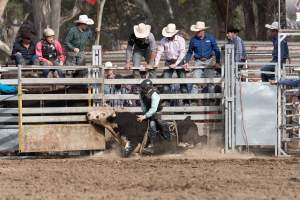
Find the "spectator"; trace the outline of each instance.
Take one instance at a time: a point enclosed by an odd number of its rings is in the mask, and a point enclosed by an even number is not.
[[[115,84],[117,85],[105,85],[104,88],[104,93],[107,94],[128,94],[129,90],[124,86],[120,84]],[[119,75],[116,75],[112,69],[113,65],[111,62],[106,62],[105,65],[105,78],[108,79],[116,79],[123,78]],[[118,107],[131,106],[131,101],[127,100],[109,100],[108,103],[111,107]]]
[[[43,33],[44,38],[36,44],[36,54],[41,64],[45,66],[58,66],[58,65],[62,66],[64,62],[65,58],[62,47],[59,41],[55,39],[55,35],[54,31],[50,28],[46,28]],[[43,77],[50,77],[48,78],[54,77],[59,78],[57,77],[62,77],[63,75],[61,70],[43,70]]]
[[[130,69],[131,68],[131,64],[130,63],[132,58],[134,68],[135,67],[140,67],[141,65],[141,60],[143,56],[147,64],[144,68],[148,71],[150,79],[151,78],[155,78],[156,77],[156,73],[152,66],[153,66],[154,62],[156,49],[157,47],[156,42],[154,36],[150,31],[151,31],[151,26],[143,23],[139,23],[141,24],[134,26],[134,33],[131,33],[128,40],[128,44],[126,52],[126,69]],[[133,74],[134,78],[139,78],[142,76],[140,72],[140,71],[135,69],[134,71],[133,69]]]
[[[176,29],[176,25],[174,24],[168,24],[166,28],[165,26],[162,31],[162,35],[164,36],[160,43],[155,60],[155,68],[159,67],[159,62],[162,54],[164,54],[166,59],[165,63],[165,67],[166,66],[170,68],[164,70],[163,73],[163,77],[166,78],[172,78],[174,72],[176,72],[178,78],[185,78],[186,76],[186,72],[184,68],[182,68],[183,63],[185,55],[185,39],[177,34],[180,31]],[[181,84],[180,87],[181,93],[186,93],[188,92],[186,84]],[[171,89],[169,85],[165,85],[164,88],[164,93],[171,93]]]
[[[73,27],[69,30],[65,39],[65,43],[64,44],[66,52],[67,57],[66,61],[66,65],[70,66],[75,65],[85,65],[85,49],[88,43],[94,40],[94,36],[93,32],[89,29],[88,30],[88,25],[93,25],[94,23],[95,22],[86,15],[80,15],[78,20],[75,21],[76,25],[77,26]]]
[[[198,21],[196,24],[191,26],[191,31],[196,32],[196,35],[192,37],[190,41],[189,48],[186,55],[186,62],[185,67],[188,68],[189,64],[188,64],[191,60],[194,53],[195,65],[197,67],[201,66],[208,67],[205,69],[195,69],[193,72],[193,78],[212,78],[216,76],[217,72],[213,67],[220,68],[221,55],[220,50],[217,44],[215,37],[210,35],[205,32],[209,27],[206,27],[204,22]],[[197,84],[193,84],[191,93],[197,94],[199,92],[199,88]],[[208,84],[209,92],[214,92],[214,86]]]
[[[234,50],[235,54],[234,56],[235,62],[245,62],[246,60],[246,51],[245,47],[244,42],[237,34],[238,34],[240,30],[234,27],[228,27],[226,35],[228,40],[228,44],[233,44],[234,46]]]
[[[273,44],[272,58],[271,63],[277,63],[278,61],[278,31],[280,27],[278,22],[273,22],[271,25],[267,24],[264,26],[271,31],[272,42]],[[281,64],[287,63],[286,62],[286,60],[289,59],[289,51],[288,44],[286,39],[284,39],[281,43]],[[269,74],[261,73],[261,78],[263,82],[267,82],[270,80],[274,80],[275,76],[274,74]],[[275,72],[275,65],[266,65],[261,68],[261,71],[271,72]]]
[[[32,38],[31,34],[26,32],[21,34],[21,39],[17,41],[14,43],[11,58],[16,61],[16,65],[39,65],[39,61],[36,55],[35,54],[35,45],[31,38]]]

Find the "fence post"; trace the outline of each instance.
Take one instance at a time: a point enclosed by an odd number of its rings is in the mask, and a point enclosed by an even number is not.
[[[92,50],[92,65],[97,67],[97,69],[92,69],[92,77],[95,78],[99,78],[99,76],[102,76],[103,80],[103,83],[101,84],[101,88],[95,85],[91,88],[93,88],[93,94],[97,94],[101,93],[102,95],[102,106],[104,103],[104,71],[102,70],[100,72],[100,68],[102,69],[102,46],[100,45],[93,45]],[[94,101],[93,106],[99,106],[99,103]],[[100,93],[99,91],[100,88]]]
[[[22,152],[23,150],[23,131],[22,114],[22,65],[18,65],[18,85],[17,89],[18,103],[18,135],[19,151]]]

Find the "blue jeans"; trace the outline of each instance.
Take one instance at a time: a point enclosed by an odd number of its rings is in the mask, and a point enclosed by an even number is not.
[[[212,78],[216,77],[217,73],[215,69],[195,69],[193,72],[193,78]],[[198,94],[199,92],[199,85],[197,84],[192,84],[191,93],[194,94]],[[198,60],[195,62],[195,66],[206,66],[207,64],[207,62],[203,62]],[[208,88],[210,88],[209,93],[214,93],[214,85],[212,84],[208,84]]]
[[[16,66],[17,65],[39,65],[39,61],[37,57],[37,56],[34,55],[30,58],[32,59],[26,59],[21,55],[23,54],[19,54],[19,53],[15,55]]]
[[[43,71],[43,77],[47,78],[50,71],[55,72],[56,70],[60,78],[63,77],[63,73],[62,70],[57,69],[53,69],[49,70],[45,69]],[[59,64],[59,62],[57,61],[52,61],[52,62],[54,66],[58,66]],[[46,63],[42,63],[43,66],[48,66],[48,64]]]
[[[261,73],[261,76],[262,82],[268,82],[270,80],[274,80],[275,78],[275,74],[267,74]],[[275,72],[275,66],[277,65],[266,65],[262,67],[261,70],[262,71],[271,72]],[[272,63],[276,63],[279,62],[275,59],[274,59],[270,62]],[[286,63],[286,59],[284,59],[281,61],[281,65],[282,64]]]
[[[163,78],[172,78],[173,73],[176,72],[178,78],[185,78],[186,76],[185,70],[183,69],[170,69],[172,68],[164,70],[163,74]],[[185,84],[180,84],[180,87],[181,93],[186,93],[188,92],[187,85]],[[170,93],[171,89],[170,91],[170,85],[165,85],[164,88],[164,93]]]
[[[133,53],[133,58],[132,56],[133,62],[133,66],[136,67],[140,67],[142,58],[144,58],[147,64],[149,64],[149,61],[151,52],[149,48],[145,50],[134,50]],[[138,70],[134,69],[136,70],[133,70],[133,74],[134,78],[140,78],[142,77],[142,73]],[[154,69],[150,69],[152,70],[148,70],[149,76],[149,78],[156,78],[156,73]]]

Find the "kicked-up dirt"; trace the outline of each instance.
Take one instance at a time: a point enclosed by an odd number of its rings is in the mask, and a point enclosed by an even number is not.
[[[71,199],[93,199],[126,200],[136,199],[140,200],[163,199],[187,199],[191,200],[196,199],[239,199],[289,199],[300,199],[300,159],[292,158],[284,159],[262,158],[219,158],[215,159],[199,158],[189,158],[172,156],[122,159],[108,156],[94,158],[46,159],[0,160],[0,199],[12,200],[17,199]]]

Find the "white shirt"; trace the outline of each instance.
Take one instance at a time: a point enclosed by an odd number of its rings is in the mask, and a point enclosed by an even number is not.
[[[162,54],[164,53],[166,60],[170,60],[172,59],[176,60],[176,63],[175,64],[177,65],[182,61],[185,56],[186,47],[185,46],[185,40],[183,37],[176,35],[174,39],[175,40],[169,40],[165,37],[162,39],[158,48],[157,54],[155,60],[155,65],[158,65]]]

